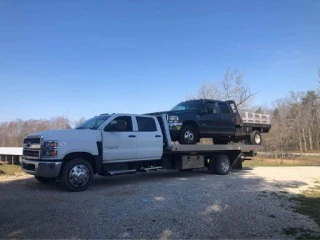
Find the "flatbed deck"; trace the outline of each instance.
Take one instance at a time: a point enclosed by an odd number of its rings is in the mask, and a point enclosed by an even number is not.
[[[225,151],[234,151],[238,150],[242,152],[247,152],[256,151],[261,149],[261,146],[257,145],[222,145],[218,144],[214,145],[193,145],[189,144],[191,145],[173,145],[169,148],[166,150],[177,153],[188,152],[206,152]]]

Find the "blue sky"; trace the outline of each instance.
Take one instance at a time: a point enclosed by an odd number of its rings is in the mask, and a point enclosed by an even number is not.
[[[320,66],[320,1],[296,0],[275,1],[235,0],[173,0],[149,1],[99,0],[95,1],[69,0],[41,1],[1,0],[0,8],[0,122],[18,118],[27,119],[47,118],[54,116],[67,116],[71,119],[77,119],[83,116],[87,118],[104,112],[121,112],[142,113],[169,109],[184,99],[188,93],[195,94],[202,82],[221,79],[227,67],[246,71],[245,80],[253,92],[261,90],[255,98],[255,104],[269,105],[276,99],[285,96],[290,90],[303,91],[317,88],[317,71]]]

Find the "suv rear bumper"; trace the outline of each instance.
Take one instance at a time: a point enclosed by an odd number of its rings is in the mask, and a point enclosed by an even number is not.
[[[21,164],[22,170],[26,173],[36,176],[45,177],[58,177],[59,175],[62,164],[62,161],[48,161],[34,160],[30,160],[22,159]]]

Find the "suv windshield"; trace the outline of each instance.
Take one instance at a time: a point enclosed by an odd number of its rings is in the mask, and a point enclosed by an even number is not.
[[[92,129],[94,130],[100,127],[111,115],[100,115],[102,116],[97,116],[90,119],[89,119],[83,123],[76,127],[76,129]]]
[[[200,102],[196,101],[198,102],[184,102],[177,105],[170,110],[172,111],[181,111],[194,110],[198,110],[200,107]]]

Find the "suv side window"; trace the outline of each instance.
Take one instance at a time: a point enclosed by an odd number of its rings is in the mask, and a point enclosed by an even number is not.
[[[234,103],[231,103],[230,105],[232,109],[233,113],[237,113],[237,111]]]
[[[217,113],[217,111],[216,104],[214,103],[207,103],[205,106],[206,111],[207,109],[207,114]]]
[[[108,131],[108,129],[112,129],[112,125],[117,125],[118,121],[123,121],[126,123],[122,126],[117,128],[112,131],[119,132],[129,132],[133,131],[133,126],[131,116],[119,116],[112,120],[104,129],[106,131]]]
[[[225,103],[219,103],[219,108],[220,106],[221,113],[228,114],[230,114],[231,113],[229,108],[227,104]]]
[[[153,132],[157,131],[156,123],[155,122],[153,118],[147,117],[136,117],[138,126],[138,131],[143,132]]]

